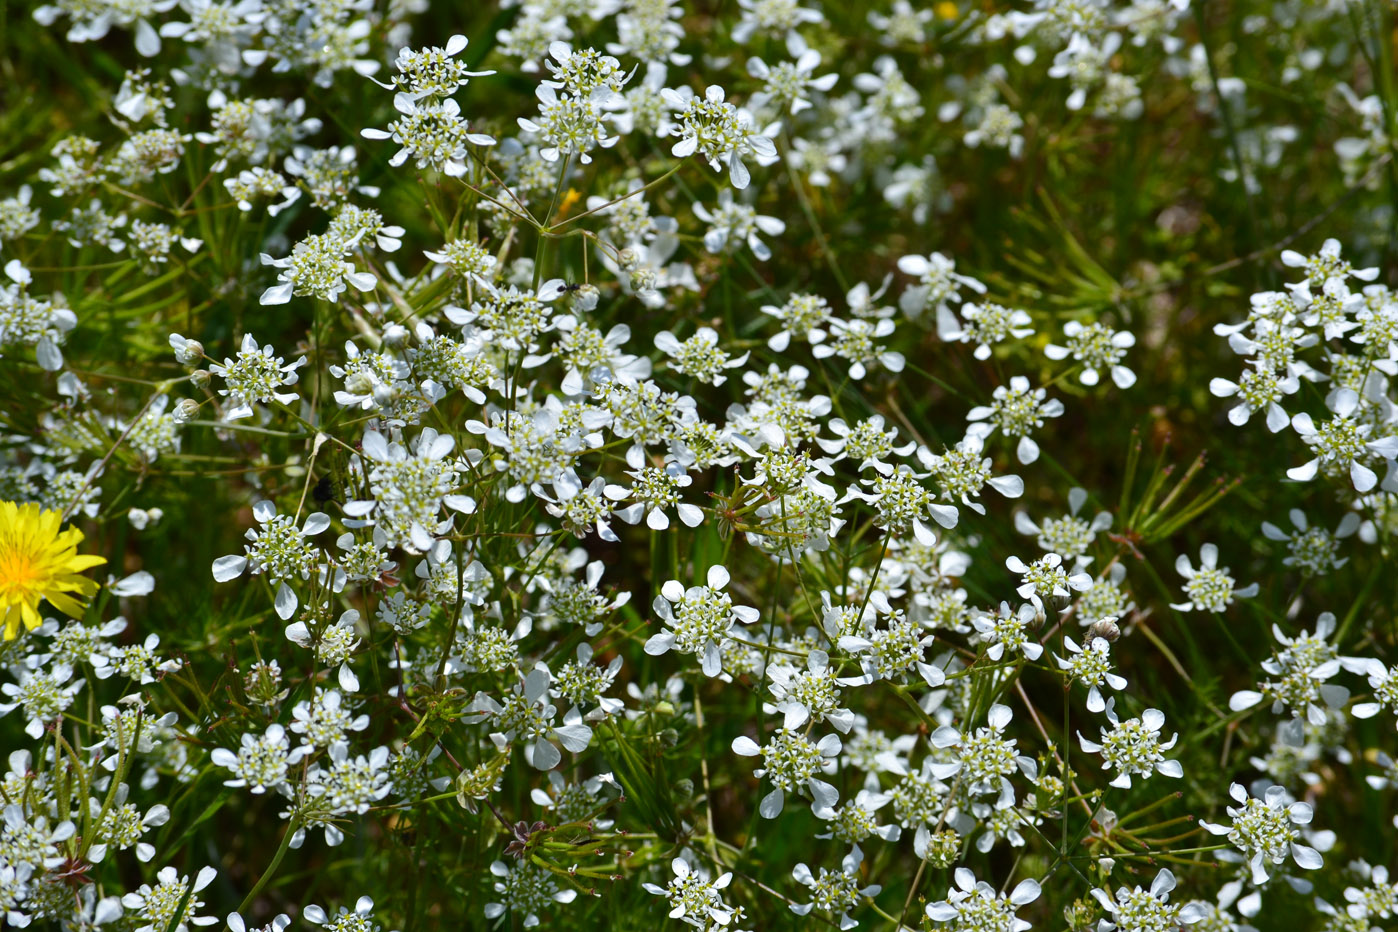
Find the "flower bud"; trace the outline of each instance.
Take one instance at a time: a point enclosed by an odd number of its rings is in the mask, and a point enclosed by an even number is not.
[[[345,381],[346,392],[356,395],[364,395],[373,392],[377,386],[377,379],[367,372],[361,370],[350,374]]]
[[[617,260],[620,268],[624,271],[630,271],[634,269],[639,265],[640,259],[639,253],[635,249],[627,247],[619,252]]]
[[[632,289],[637,292],[653,290],[657,283],[657,275],[654,269],[646,267],[637,269],[632,272],[630,281]]]
[[[961,837],[958,832],[952,829],[943,829],[932,834],[928,840],[926,849],[922,856],[928,863],[937,868],[944,868],[954,863],[958,858],[961,841]]]
[[[187,423],[197,417],[200,406],[198,402],[192,399],[183,399],[175,405],[172,414],[175,422],[179,424]]]
[[[204,369],[194,369],[189,376],[189,380],[195,387],[202,388],[208,385],[211,377],[209,371]]]
[[[588,283],[580,285],[573,293],[572,300],[572,306],[576,309],[583,312],[590,312],[596,308],[600,297],[599,289],[594,285]]]
[[[184,365],[194,365],[204,356],[204,347],[200,341],[188,339],[174,351],[177,361]]]
[[[1120,638],[1121,632],[1114,618],[1108,617],[1094,622],[1087,631],[1087,639],[1089,644],[1096,638],[1101,638],[1110,643],[1114,642]]]

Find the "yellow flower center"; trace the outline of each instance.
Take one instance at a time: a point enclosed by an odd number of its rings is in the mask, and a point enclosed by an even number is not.
[[[43,509],[32,503],[22,505],[12,502],[0,502],[0,617],[4,622],[4,640],[12,640],[18,636],[21,623],[30,631],[42,624],[39,606],[44,599],[68,616],[79,617],[84,609],[82,599],[95,594],[98,583],[79,575],[84,571],[107,561],[102,557],[77,554],[77,547],[84,537],[76,528],[62,529],[62,513]]]

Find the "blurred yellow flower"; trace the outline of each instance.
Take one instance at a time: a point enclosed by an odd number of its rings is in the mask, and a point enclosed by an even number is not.
[[[35,503],[0,502],[0,616],[4,622],[4,640],[14,640],[19,634],[21,620],[28,631],[37,628],[43,622],[38,610],[41,600],[47,599],[55,608],[73,617],[81,616],[84,606],[80,598],[91,597],[99,588],[98,583],[78,574],[107,561],[101,556],[77,554],[77,547],[85,535],[75,528],[62,529],[62,515],[59,511],[43,510]]]

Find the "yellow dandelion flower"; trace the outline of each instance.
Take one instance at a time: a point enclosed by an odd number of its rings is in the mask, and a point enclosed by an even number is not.
[[[19,636],[21,620],[28,631],[37,628],[43,622],[38,610],[41,600],[47,599],[55,608],[73,617],[80,617],[84,607],[82,600],[98,591],[98,583],[78,574],[107,562],[104,557],[78,554],[76,549],[85,536],[76,528],[62,529],[62,515],[59,511],[43,510],[36,504],[0,503],[0,616],[4,623],[4,640],[12,640]]]

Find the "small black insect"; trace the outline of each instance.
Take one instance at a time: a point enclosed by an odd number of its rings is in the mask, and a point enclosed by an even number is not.
[[[317,481],[312,491],[313,499],[321,505],[331,501],[339,501],[341,497],[340,490],[332,475],[328,473]]]
[[[317,481],[312,490],[312,496],[318,504],[323,505],[331,501],[343,503],[345,499],[344,491],[348,477],[346,469],[347,465],[344,455],[339,449],[333,449],[325,459],[328,466],[327,470]]]

